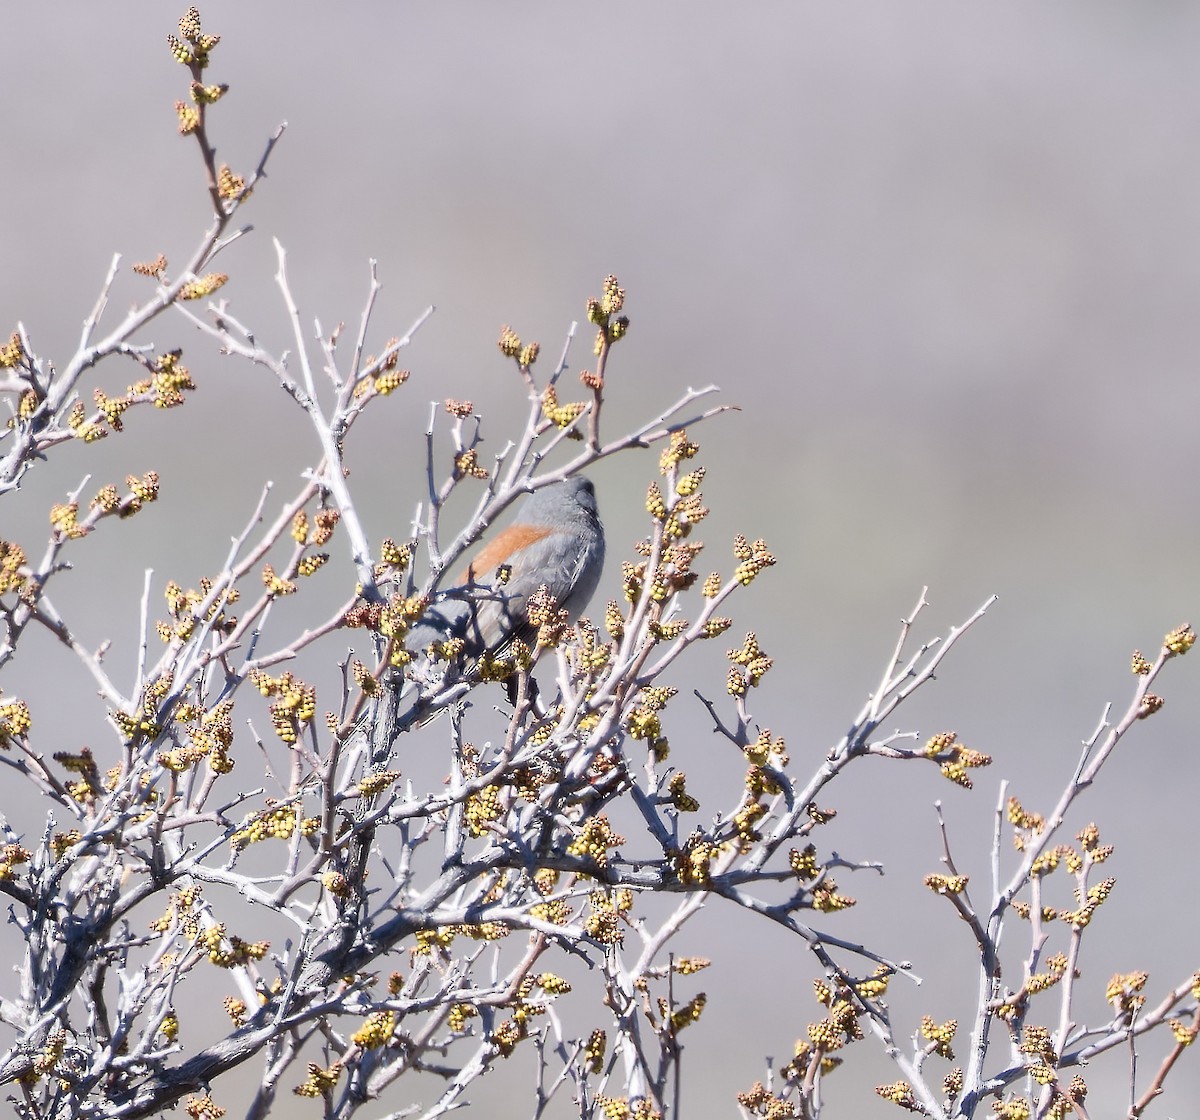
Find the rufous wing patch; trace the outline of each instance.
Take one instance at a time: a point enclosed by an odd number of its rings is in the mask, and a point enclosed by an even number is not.
[[[518,524],[505,529],[480,551],[461,574],[457,582],[459,586],[490,581],[498,570],[506,564],[513,564],[521,551],[544,539],[556,531],[553,527]]]

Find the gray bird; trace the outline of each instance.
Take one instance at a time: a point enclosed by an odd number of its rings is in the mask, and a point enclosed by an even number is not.
[[[605,556],[604,534],[591,481],[579,475],[541,488],[525,499],[514,522],[494,536],[476,556],[455,585],[445,591],[442,598],[426,610],[419,625],[407,636],[405,644],[414,653],[427,649],[430,644],[452,638],[463,638],[467,658],[500,652],[516,638],[531,643],[537,634],[526,616],[528,597],[543,585],[574,621],[583,611],[599,583]]]

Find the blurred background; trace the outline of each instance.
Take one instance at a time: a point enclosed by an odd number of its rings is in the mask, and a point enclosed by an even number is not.
[[[738,634],[752,627],[777,664],[752,701],[806,773],[841,736],[880,675],[901,618],[930,587],[914,637],[929,638],[966,618],[992,592],[1000,598],[896,722],[925,736],[949,728],[997,760],[968,794],[926,767],[863,763],[824,796],[840,816],[816,841],[852,860],[885,860],[886,873],[837,876],[859,907],[817,924],[912,964],[926,984],[892,983],[896,1036],[902,1046],[925,1015],[968,1022],[975,992],[970,940],[948,905],[919,886],[941,855],[933,803],[943,801],[960,863],[986,899],[991,824],[1002,778],[1030,809],[1048,812],[1109,700],[1122,713],[1134,688],[1128,660],[1197,610],[1197,349],[1200,342],[1200,10],[1182,3],[743,5],[322,4],[210,0],[200,6],[205,30],[223,35],[208,75],[232,88],[209,117],[220,160],[248,175],[280,120],[289,126],[243,218],[256,228],[220,258],[232,311],[269,347],[293,347],[276,284],[272,237],[283,243],[304,322],[356,331],[374,257],[383,283],[368,349],[377,352],[432,303],[438,308],[402,358],[413,379],[354,430],[351,478],[373,539],[404,536],[424,483],[423,432],[430,400],[472,398],[493,452],[519,432],[526,406],[517,375],[494,346],[502,322],[543,345],[542,377],[608,271],[625,286],[632,329],[610,364],[605,422],[610,438],[655,415],[690,387],[717,384],[734,411],[695,431],[708,469],[704,568],[729,569],[731,535],[764,536],[781,562],[734,603]],[[164,45],[185,5],[113,2],[9,13],[0,145],[8,152],[0,332],[23,320],[38,353],[66,364],[111,259],[184,261],[207,224],[208,204],[194,140],[177,136],[173,103],[188,86]],[[132,680],[143,568],[188,585],[219,566],[268,478],[282,504],[317,453],[304,418],[263,372],[224,359],[180,317],[163,317],[143,336],[161,349],[181,345],[199,388],[182,410],[129,414],[126,435],[57,451],[0,510],[0,534],[39,552],[49,509],[91,473],[95,486],[157,468],[165,500],[125,525],[107,525],[71,552],[83,571],[56,578],[52,598],[90,646],[110,639],[118,683]],[[1081,1018],[1104,1022],[1103,987],[1113,972],[1148,968],[1151,1004],[1196,967],[1195,793],[1200,692],[1190,658],[1159,678],[1165,710],[1133,730],[1072,824],[1100,823],[1119,885],[1084,942]],[[675,951],[712,957],[705,1017],[686,1033],[684,1115],[734,1115],[734,1100],[820,1016],[810,990],[816,967],[799,942],[713,903]],[[32,634],[2,687],[29,700],[44,750],[111,745],[92,685],[42,636]],[[681,678],[667,731],[709,813],[728,803],[735,763],[713,737],[690,687],[722,693],[719,650]],[[644,531],[643,494],[658,465],[655,452],[629,454],[594,469],[612,556],[597,602],[619,595],[619,561]],[[868,1040],[828,1082],[829,1115],[893,1116],[871,1087],[901,1076]],[[1117,1059],[1084,1071],[1102,1116],[1124,1108],[1128,1074]],[[1200,1068],[1185,1055],[1155,1115],[1187,1115],[1200,1087]],[[528,1068],[511,1061],[512,1105],[481,1089],[472,1100],[489,1117],[524,1116]],[[149,288],[125,269],[109,307],[109,324]],[[136,373],[111,361],[84,382],[118,394]],[[341,536],[341,566],[319,593],[338,603],[353,579]],[[591,332],[583,323],[569,361],[591,367]],[[1142,1056],[1142,1088],[1168,1046],[1164,1034]],[[1013,925],[1007,947],[1016,971],[1026,931]]]

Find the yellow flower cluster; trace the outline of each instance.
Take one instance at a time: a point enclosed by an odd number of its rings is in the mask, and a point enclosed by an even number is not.
[[[79,774],[78,781],[67,783],[66,790],[73,799],[82,803],[92,803],[101,791],[99,771],[90,748],[84,747],[78,753],[64,752],[55,752],[52,757],[69,773]]]
[[[376,565],[375,574],[377,579],[391,578],[404,572],[411,563],[413,552],[412,545],[407,542],[398,546],[392,539],[386,538],[382,543],[380,549],[380,563]]]
[[[512,932],[511,927],[502,922],[493,921],[479,923],[467,924],[461,924],[451,927],[455,933],[480,941],[493,941],[501,939],[507,936]]]
[[[25,355],[23,344],[20,333],[15,331],[11,335],[8,343],[0,347],[0,368],[12,368],[21,363]]]
[[[489,831],[489,825],[500,818],[503,812],[500,786],[490,785],[468,797],[465,807],[465,818],[470,836],[480,836]]]
[[[97,386],[93,391],[93,399],[97,407],[112,430],[119,432],[123,430],[122,414],[133,405],[134,399],[132,395],[110,398]]]
[[[1195,1040],[1200,1029],[1184,1023],[1177,1019],[1172,1018],[1168,1022],[1169,1027],[1176,1042],[1182,1046],[1190,1046]]]
[[[589,936],[603,945],[619,945],[623,943],[623,931],[621,927],[620,914],[616,908],[606,904],[602,896],[593,895],[590,901],[592,909],[585,921],[584,927]]]
[[[82,834],[77,830],[71,830],[67,832],[55,832],[51,838],[50,846],[52,855],[55,860],[61,859],[63,855],[82,840]]]
[[[1012,906],[1015,913],[1024,920],[1028,920],[1032,912],[1032,909],[1028,902],[1021,901],[1013,901]],[[1047,922],[1055,920],[1058,916],[1058,912],[1056,908],[1048,906],[1042,908],[1040,916],[1043,922]]]
[[[93,395],[98,407],[108,423],[117,431],[122,431],[121,415],[133,404],[141,400],[150,399],[156,408],[172,408],[184,403],[184,392],[195,390],[195,385],[187,368],[178,363],[183,351],[178,349],[164,353],[155,359],[152,376],[128,386],[126,395],[110,399],[100,390],[95,390]],[[158,261],[141,267],[148,269],[167,266],[165,258],[160,257]]]
[[[211,769],[218,774],[230,773],[235,764],[229,752],[233,740],[232,701],[226,700],[207,711],[188,705],[181,705],[175,712],[175,722],[180,725],[188,724],[185,729],[190,741],[189,745],[162,752],[157,757],[159,764],[176,773],[185,771],[207,757]]]
[[[738,649],[728,651],[726,657],[735,664],[729,670],[727,681],[727,690],[731,696],[743,697],[749,688],[757,686],[765,674],[773,666],[773,661],[760,647],[754,632],[748,632],[743,645]]]
[[[783,769],[790,761],[784,738],[780,736],[773,737],[770,728],[761,728],[754,743],[746,745],[743,750],[748,760],[756,766],[768,766],[774,769]]]
[[[626,729],[633,739],[647,741],[659,762],[667,757],[669,750],[668,740],[663,736],[660,714],[668,703],[678,692],[677,688],[661,686],[648,686],[643,688],[639,696],[640,703],[631,711],[626,721]]]
[[[767,1120],[789,1120],[800,1115],[796,1105],[772,1093],[763,1086],[761,1082],[756,1082],[749,1091],[737,1094],[737,1101],[748,1114],[754,1117],[761,1117]]]
[[[174,105],[178,119],[178,130],[181,135],[189,135],[196,131],[200,124],[200,113],[196,107],[178,99]],[[184,58],[178,53],[176,57],[184,62]]]
[[[300,818],[296,807],[292,805],[280,805],[270,807],[252,816],[246,824],[231,835],[230,842],[235,849],[241,849],[253,843],[272,838],[289,840],[298,828],[304,836],[310,836],[319,831],[321,822],[319,817]]]
[[[20,591],[25,583],[27,577],[24,571],[27,559],[23,550],[16,543],[0,540],[0,594],[12,591]]]
[[[588,619],[580,619],[577,625],[579,641],[572,651],[573,662],[586,674],[597,674],[610,661],[613,650],[609,643],[601,641],[599,631]]]
[[[177,1039],[180,1025],[177,1015],[173,1009],[167,1011],[159,1026],[159,1031],[166,1037],[169,1042],[173,1042]]]
[[[77,502],[59,503],[52,506],[49,513],[49,521],[58,534],[69,539],[77,539],[85,535],[90,530],[86,527],[79,525],[77,521],[79,506]]]
[[[506,357],[517,358],[523,348],[519,337],[509,325],[505,324],[501,328],[498,344],[501,353]]]
[[[582,402],[560,403],[554,385],[546,385],[542,395],[542,414],[550,422],[561,429],[567,428],[581,416],[588,406]]]
[[[530,625],[538,628],[536,646],[540,649],[548,649],[556,647],[570,636],[569,615],[565,609],[559,609],[556,600],[543,585],[529,596],[526,605],[526,613]]]
[[[677,638],[689,628],[690,624],[686,619],[676,619],[666,623],[650,620],[647,627],[649,635],[656,641],[671,641]]]
[[[14,739],[23,737],[31,727],[32,721],[30,709],[25,701],[17,699],[4,701],[0,699],[0,749],[9,749]]]
[[[1029,1120],[1032,1114],[1031,1106],[1028,1100],[1022,1097],[1015,1097],[1007,1101],[998,1101],[993,1104],[996,1120]]]
[[[123,505],[120,511],[122,517],[131,516],[140,510],[144,504],[155,501],[159,494],[159,474],[152,470],[140,478],[132,475],[126,476],[126,484],[129,488],[131,496]]]
[[[1112,876],[1089,888],[1080,905],[1077,909],[1070,911],[1064,911],[1058,916],[1064,921],[1070,924],[1077,929],[1085,928],[1089,924],[1097,909],[1106,901],[1115,885],[1116,881]]]
[[[734,573],[734,578],[744,586],[749,585],[760,571],[776,563],[776,557],[768,550],[764,539],[757,539],[751,544],[743,535],[739,534],[735,538],[733,548],[735,558],[739,560],[739,564]]]
[[[947,875],[935,873],[925,877],[924,884],[935,893],[945,895],[958,895],[965,891],[969,881],[969,877],[965,875]]]
[[[327,1068],[320,1067],[317,1063],[308,1063],[307,1070],[307,1075],[304,1081],[292,1091],[297,1095],[309,1098],[328,1095],[334,1087],[339,1079],[343,1067],[341,1062],[337,1061]]]
[[[454,941],[456,931],[454,926],[440,929],[417,930],[415,934],[416,945],[412,951],[416,956],[434,956],[441,955]]]
[[[448,1016],[448,1024],[452,1033],[459,1034],[464,1032],[467,1020],[478,1016],[478,1011],[476,1007],[470,1004],[460,1002],[452,1004]]]
[[[604,621],[605,629],[613,640],[620,641],[624,634],[625,628],[625,617],[618,603],[611,599],[606,605]]]
[[[218,192],[221,198],[228,201],[243,199],[246,195],[246,186],[244,177],[235,174],[228,165],[222,164],[218,174]],[[211,86],[204,86],[199,83],[192,83],[192,95],[195,100],[208,104],[215,102],[229,88],[223,85]]]
[[[686,791],[686,772],[678,771],[671,776],[668,785],[668,793],[671,802],[679,812],[697,812],[700,808],[700,802]]]
[[[615,276],[609,275],[604,279],[602,299],[589,298],[586,305],[588,320],[599,327],[593,351],[599,356],[611,345],[625,336],[629,326],[629,318],[616,314],[624,307],[625,291],[619,285]]]
[[[270,942],[262,941],[248,943],[236,935],[227,935],[224,924],[218,923],[203,930],[196,939],[197,944],[205,950],[211,963],[223,968],[239,967],[251,961],[262,960],[269,948]]]
[[[613,1098],[598,1094],[596,1101],[605,1120],[662,1120],[662,1114],[654,1108],[647,1098],[638,1098],[631,1103],[628,1098]]]
[[[273,596],[285,596],[297,592],[297,585],[286,577],[276,573],[273,566],[268,563],[263,566],[262,573],[262,581],[268,592]]]
[[[1113,845],[1099,845],[1100,836],[1098,827],[1092,822],[1077,834],[1077,838],[1090,863],[1095,864],[1101,863],[1107,860],[1114,850]]]
[[[457,454],[454,461],[454,472],[456,478],[470,477],[477,480],[486,481],[489,477],[489,471],[478,462],[478,451],[474,448],[469,448]]]
[[[992,760],[990,756],[967,747],[957,741],[957,733],[953,731],[946,731],[933,736],[926,742],[924,749],[925,755],[939,764],[942,774],[950,780],[968,790],[974,787],[967,771],[971,769],[990,765]]]
[[[57,1066],[64,1053],[67,1035],[65,1030],[56,1029],[47,1036],[40,1053],[34,1058],[31,1067],[19,1077],[22,1084],[29,1085],[52,1073]]]
[[[67,425],[78,439],[82,439],[83,443],[93,443],[107,436],[108,432],[100,425],[92,423],[83,406],[83,401],[75,401],[67,415]]]
[[[525,1017],[519,1018],[515,1016],[500,1024],[490,1035],[489,1040],[499,1054],[506,1058],[510,1056],[518,1043],[528,1036],[528,1029]]]
[[[1172,655],[1182,655],[1189,651],[1196,642],[1196,634],[1190,624],[1186,623],[1168,633],[1164,639],[1164,646]]]
[[[161,640],[168,643],[174,640],[186,641],[191,637],[200,618],[198,608],[209,598],[214,586],[213,580],[203,576],[199,581],[199,590],[190,589],[185,592],[176,581],[169,581],[164,591],[169,613],[174,625],[159,620],[156,624],[156,629]],[[226,614],[225,609],[239,600],[240,594],[237,588],[229,587],[215,597],[203,616],[217,633],[230,633],[238,625],[236,616]]]
[[[297,574],[301,577],[307,577],[312,575],[328,561],[330,557],[328,553],[313,553],[300,559],[296,566]]]
[[[261,670],[252,669],[249,674],[250,681],[264,697],[279,697],[270,707],[272,724],[277,734],[285,743],[294,744],[304,729],[312,720],[316,711],[316,688],[301,681],[288,671],[278,678],[273,678]]]
[[[359,782],[357,788],[359,793],[363,796],[369,797],[374,796],[381,792],[394,782],[401,776],[401,772],[397,770],[383,770],[363,777]]]
[[[161,917],[150,922],[149,927],[153,932],[164,933],[171,929],[177,920],[190,913],[201,895],[201,888],[197,885],[185,888],[174,895],[169,906]]]
[[[603,813],[587,820],[567,848],[567,854],[581,857],[601,868],[607,867],[608,859],[607,849],[620,846],[626,839],[612,830],[607,818]]]
[[[802,851],[793,849],[789,852],[789,866],[798,879],[811,880],[816,878],[820,868],[818,863],[815,845],[809,843]]]
[[[829,913],[855,906],[857,901],[851,897],[837,894],[836,883],[831,879],[827,878],[813,890],[812,899],[813,908],[821,912]]]
[[[641,597],[646,578],[647,563],[643,562],[636,565],[628,561],[622,561],[622,581],[624,598],[631,603],[638,601]],[[667,593],[666,585],[660,581],[656,581],[651,584],[650,597],[652,601],[659,602],[665,600]]]
[[[331,540],[336,527],[340,520],[340,514],[337,509],[330,507],[325,507],[318,510],[314,516],[314,526],[311,532],[311,537],[308,542],[322,547]],[[297,543],[306,543],[303,539]]]
[[[1026,980],[1025,988],[1029,994],[1037,994],[1050,988],[1060,982],[1064,974],[1068,963],[1067,958],[1064,954],[1056,954],[1046,959],[1047,971],[1033,974]]]
[[[651,483],[648,492],[646,507],[651,516],[663,525],[664,540],[677,542],[689,536],[693,528],[709,514],[710,509],[702,504],[699,494],[693,491],[686,495],[681,495],[669,504],[663,497],[657,483]],[[691,546],[690,550],[682,553],[677,549],[675,553],[664,556],[664,560],[669,564],[677,565],[682,558],[685,571],[695,554],[703,546]],[[693,576],[687,583],[695,582]]]
[[[363,601],[350,608],[345,615],[345,624],[349,627],[363,627],[376,631],[384,637],[392,639],[390,662],[393,667],[400,667],[412,660],[412,654],[405,649],[402,643],[404,637],[421,616],[428,605],[428,599],[419,595],[409,596],[396,595],[384,606]]]
[[[569,902],[561,898],[533,905],[530,909],[530,915],[535,919],[559,926],[566,925],[571,919],[571,910]]]
[[[911,1085],[903,1079],[890,1085],[876,1086],[875,1091],[879,1096],[888,1101],[914,1112],[920,1111],[921,1106],[912,1091]]]
[[[874,977],[859,981],[854,984],[854,990],[862,999],[876,999],[886,993],[891,974],[887,966],[881,965],[877,967]]]
[[[599,1073],[602,1067],[607,1041],[606,1032],[601,1029],[596,1029],[591,1032],[584,1050],[585,1066],[587,1070],[593,1073]]]
[[[185,301],[190,301],[207,298],[212,295],[224,285],[229,279],[228,274],[212,272],[186,283],[181,286],[178,292],[178,299]]]
[[[669,1021],[672,1033],[677,1034],[683,1029],[700,1018],[707,1000],[706,993],[699,993],[685,1005],[668,1016],[669,1005],[665,999],[658,1000],[659,1012],[665,1021]]]
[[[711,864],[725,850],[726,845],[712,840],[695,831],[687,840],[682,849],[668,853],[681,882],[688,885],[705,886],[711,881]]]
[[[217,1105],[213,1099],[207,1095],[201,1096],[189,1096],[185,1104],[185,1110],[193,1120],[220,1120],[227,1110]]]
[[[534,979],[537,986],[550,995],[560,995],[569,993],[572,989],[571,984],[555,974],[548,972],[542,972]]]
[[[755,842],[761,839],[761,834],[756,827],[758,822],[767,814],[768,810],[767,806],[756,800],[746,800],[734,814],[733,823],[738,835],[739,842],[738,847],[740,852],[745,853],[749,852]]]
[[[749,796],[756,799],[765,795],[770,796],[775,796],[781,793],[781,788],[772,775],[764,766],[752,765],[747,770],[745,782],[745,787]]]
[[[1007,803],[1006,813],[1008,821],[1012,824],[1016,832],[1014,836],[1014,844],[1018,850],[1024,850],[1026,840],[1024,834],[1038,835],[1044,830],[1045,825],[1044,816],[1026,811],[1015,796],[1010,796]]]
[[[662,521],[666,518],[668,508],[657,482],[650,482],[646,502],[646,510],[656,521]]]
[[[207,65],[208,53],[221,41],[219,36],[202,34],[199,10],[195,6],[191,6],[179,21],[179,31],[184,43],[172,35],[168,35],[168,44],[177,60],[186,65],[194,64],[201,69]]]
[[[1112,1004],[1118,1015],[1129,1016],[1141,1008],[1145,1002],[1143,990],[1148,979],[1148,972],[1137,971],[1126,974],[1115,974],[1108,983],[1105,995],[1106,1001]]]
[[[1058,1056],[1053,1046],[1048,1028],[1038,1025],[1025,1025],[1022,1040],[1017,1049],[1031,1059],[1028,1068],[1035,1080],[1044,1085],[1053,1081],[1055,1076],[1054,1068],[1058,1061]]]
[[[17,843],[9,843],[0,848],[0,880],[10,880],[15,877],[17,867],[29,861],[32,857],[32,853]]]
[[[362,1027],[351,1036],[352,1042],[364,1049],[374,1049],[386,1045],[390,1040],[395,1030],[396,1022],[396,1012],[392,1010],[371,1012],[365,1019]]]
[[[931,1052],[950,1061],[954,1061],[954,1054],[951,1046],[958,1027],[957,1020],[952,1019],[940,1024],[936,1023],[930,1016],[924,1015],[921,1022],[921,1033],[931,1044]]]
[[[817,824],[825,824],[837,817],[837,810],[833,809],[823,809],[814,803],[812,803],[806,806],[806,812],[811,819]]]

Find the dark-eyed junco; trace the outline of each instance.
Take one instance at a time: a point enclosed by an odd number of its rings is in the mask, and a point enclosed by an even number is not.
[[[419,625],[407,636],[405,644],[415,654],[449,638],[462,638],[467,659],[501,651],[515,638],[531,643],[537,635],[527,616],[527,599],[543,585],[573,620],[578,617],[598,586],[605,555],[605,542],[592,482],[578,475],[539,489],[525,499],[514,522],[490,539],[458,581],[426,610]]]

